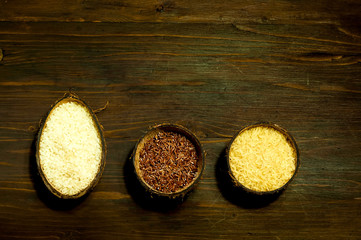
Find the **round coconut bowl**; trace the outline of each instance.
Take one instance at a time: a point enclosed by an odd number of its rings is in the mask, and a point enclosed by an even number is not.
[[[55,102],[47,114],[42,122],[41,126],[39,130],[36,145],[36,160],[38,172],[42,179],[44,184],[49,191],[55,196],[61,199],[78,199],[86,195],[93,190],[99,181],[101,177],[105,167],[106,161],[106,152],[107,152],[105,140],[103,134],[102,127],[93,111],[87,103],[82,100],[76,95],[72,93],[65,93],[64,97]],[[56,107],[61,104],[65,103],[67,102],[76,102],[86,108],[92,117],[95,124],[101,140],[102,148],[101,161],[96,175],[89,185],[84,189],[80,192],[74,195],[64,195],[53,186],[48,180],[43,170],[40,159],[39,152],[40,139],[44,128],[46,124],[48,116],[51,114],[52,110]]]
[[[258,123],[256,124],[250,125],[242,129],[233,137],[228,145],[226,152],[226,156],[228,171],[228,173],[233,183],[234,187],[235,187],[255,196],[267,196],[276,195],[282,192],[294,178],[299,168],[300,164],[299,151],[296,142],[292,136],[288,131],[277,125],[272,123]],[[276,130],[285,136],[287,141],[292,147],[296,154],[295,165],[295,170],[291,178],[282,186],[274,190],[270,191],[257,191],[249,188],[240,183],[236,178],[233,173],[230,166],[230,159],[229,154],[232,144],[238,135],[245,131],[255,127],[268,127],[272,128]]]
[[[135,174],[140,183],[145,190],[149,193],[151,197],[158,197],[164,199],[172,199],[181,198],[185,196],[195,187],[199,180],[203,172],[205,164],[205,154],[200,143],[198,139],[191,131],[180,125],[174,124],[161,124],[153,127],[138,141],[134,149],[132,158]],[[139,161],[140,161],[140,154],[146,143],[156,135],[160,132],[171,132],[179,134],[186,137],[194,146],[196,151],[198,161],[197,164],[197,171],[196,175],[190,183],[177,191],[173,192],[164,192],[157,190],[151,186],[143,179]]]

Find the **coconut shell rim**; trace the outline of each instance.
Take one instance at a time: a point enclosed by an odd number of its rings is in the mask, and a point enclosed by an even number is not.
[[[259,122],[257,123],[248,125],[242,128],[234,135],[228,144],[226,150],[226,160],[228,169],[228,173],[236,187],[240,187],[245,191],[254,195],[273,195],[278,193],[286,189],[287,187],[293,180],[297,174],[300,166],[300,155],[298,146],[293,136],[285,129],[278,125],[274,123],[268,122]],[[229,152],[232,145],[236,137],[243,132],[249,129],[256,127],[260,127],[260,126],[273,128],[285,135],[287,140],[293,147],[296,153],[296,163],[295,170],[292,176],[285,184],[278,188],[270,191],[257,191],[249,188],[240,183],[233,174],[230,165]]]
[[[181,125],[172,123],[161,123],[163,124],[158,124],[151,126],[147,132],[142,136],[140,137],[135,146],[132,155],[132,161],[134,169],[135,174],[138,180],[141,184],[144,189],[152,195],[160,197],[167,197],[173,199],[184,196],[188,193],[193,190],[198,183],[203,173],[205,166],[205,152],[197,136],[191,131],[185,127]],[[159,191],[153,188],[143,180],[143,178],[138,174],[136,166],[136,156],[137,150],[140,144],[144,138],[154,131],[158,129],[162,130],[162,128],[168,128],[180,130],[179,134],[183,135],[194,144],[197,150],[197,155],[202,159],[198,159],[198,163],[201,162],[202,164],[201,168],[198,168],[197,176],[194,178],[190,184],[178,191],[174,192],[167,193]],[[189,135],[184,135],[184,132]],[[172,131],[171,129],[167,131]],[[189,136],[191,137],[190,140]]]
[[[63,199],[77,199],[87,194],[92,191],[100,180],[104,170],[106,162],[106,158],[107,148],[102,128],[97,117],[93,111],[87,103],[81,99],[76,95],[72,93],[66,93],[63,97],[58,100],[52,105],[42,121],[39,131],[37,135],[36,148],[36,159],[37,167],[39,174],[43,180],[44,184],[51,193],[57,197]],[[87,187],[78,193],[71,195],[67,195],[62,193],[55,188],[48,180],[42,168],[40,161],[39,151],[40,139],[44,127],[45,127],[47,120],[53,109],[64,100],[74,101],[79,103],[84,106],[91,115],[96,126],[98,130],[99,136],[101,140],[102,146],[102,153],[101,157],[100,164],[97,174]]]

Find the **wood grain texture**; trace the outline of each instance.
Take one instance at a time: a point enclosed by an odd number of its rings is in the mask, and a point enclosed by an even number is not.
[[[0,3],[0,21],[53,21],[57,22],[61,21],[66,22],[172,22],[177,23],[181,22],[224,23],[240,22],[245,23],[300,24],[311,23],[328,23],[357,26],[360,22],[360,17],[361,3],[357,0],[336,0],[331,2],[326,0],[313,1],[311,0],[293,1],[283,0],[263,0],[257,1],[251,0],[239,1],[229,0],[221,1],[211,0],[207,1],[195,0],[151,0],[153,1],[139,0],[135,1],[127,0],[120,1],[114,0],[99,1],[97,0],[77,0],[73,1],[65,0],[50,0],[46,2],[39,0],[30,1],[12,0],[2,0]]]
[[[0,6],[0,239],[359,239],[361,235],[361,55],[361,14],[359,1],[222,1],[195,2],[183,1],[37,1],[30,2],[2,0]],[[103,126],[108,148],[107,163],[101,181],[90,195],[78,202],[64,202],[53,198],[42,185],[35,170],[34,144],[39,123],[54,102],[70,90],[75,92],[94,109],[99,109],[109,102],[108,107],[96,115]],[[224,161],[224,150],[231,137],[242,127],[260,121],[268,121],[276,123],[287,129],[296,139],[301,153],[301,166],[298,174],[286,191],[267,205],[256,205],[232,189],[227,182]],[[184,202],[176,207],[145,198],[135,183],[128,160],[136,142],[150,126],[163,122],[174,122],[188,127],[199,137],[207,154],[205,171],[197,187]]]

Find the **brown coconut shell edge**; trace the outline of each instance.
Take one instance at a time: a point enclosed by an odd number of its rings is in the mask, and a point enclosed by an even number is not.
[[[100,124],[97,117],[93,111],[87,103],[82,100],[76,95],[73,93],[66,93],[62,98],[58,100],[53,104],[41,123],[37,138],[36,145],[36,159],[37,167],[39,174],[43,180],[44,184],[51,193],[57,197],[63,199],[77,199],[83,196],[92,191],[99,181],[101,177],[105,167],[106,161],[106,157],[107,149],[103,133],[103,128]],[[51,113],[54,108],[62,102],[69,102],[74,101],[80,104],[86,108],[91,115],[100,135],[102,146],[102,155],[100,165],[97,174],[91,183],[82,191],[74,195],[65,195],[60,192],[54,187],[50,183],[47,179],[42,169],[40,162],[39,150],[40,140],[41,135],[44,128],[46,124],[48,117]]]
[[[239,187],[240,188],[246,192],[255,195],[260,195],[258,196],[266,195],[268,196],[277,194],[286,189],[287,187],[292,181],[295,177],[297,173],[300,166],[300,158],[299,149],[295,140],[291,134],[288,131],[276,124],[268,122],[260,122],[258,123],[252,124],[247,126],[243,128],[235,134],[229,143],[226,149],[226,158],[228,170],[228,173],[235,187]],[[233,174],[230,165],[229,152],[232,144],[237,136],[244,131],[255,127],[269,127],[273,128],[277,130],[286,136],[287,141],[291,144],[296,153],[296,165],[295,170],[291,178],[282,186],[281,187],[271,191],[257,191],[250,189],[246,187],[237,180]]]
[[[205,166],[205,153],[199,140],[195,134],[188,129],[183,126],[178,124],[167,123],[163,123],[152,126],[138,141],[135,147],[131,156],[135,174],[138,180],[142,186],[151,197],[156,197],[172,199],[177,199],[185,197],[189,193],[193,190],[198,183],[203,173]],[[198,168],[197,175],[190,184],[183,188],[175,192],[167,193],[162,192],[157,190],[153,188],[143,180],[139,167],[139,153],[141,149],[144,145],[146,141],[156,135],[159,131],[169,131],[178,133],[184,136],[192,142],[196,149],[198,157]]]

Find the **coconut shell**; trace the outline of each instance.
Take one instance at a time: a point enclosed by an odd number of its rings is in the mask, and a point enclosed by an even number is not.
[[[149,194],[153,197],[168,198],[170,199],[181,198],[188,194],[197,184],[203,172],[205,165],[205,153],[203,150],[199,140],[191,131],[180,125],[164,123],[165,124],[160,124],[153,127],[142,137],[140,138],[135,147],[132,156],[132,160],[134,168],[135,174],[140,183]],[[184,136],[189,140],[190,140],[195,147],[198,159],[198,165],[197,174],[194,178],[191,183],[186,186],[175,192],[167,193],[156,190],[147,183],[146,183],[142,177],[141,171],[139,167],[139,155],[145,144],[149,140],[162,131],[165,132],[174,132]]]
[[[64,199],[77,199],[92,191],[99,181],[102,175],[105,166],[106,160],[106,145],[105,140],[103,134],[103,129],[98,120],[92,109],[82,100],[76,95],[72,93],[66,93],[64,97],[55,102],[50,109],[41,124],[38,135],[36,145],[36,159],[37,167],[39,174],[43,180],[44,184],[52,194],[59,198]],[[91,182],[85,189],[78,193],[74,195],[65,195],[58,191],[48,180],[42,168],[40,159],[39,154],[40,139],[44,128],[47,122],[48,117],[57,106],[61,104],[67,102],[75,102],[85,107],[90,114],[98,132],[101,140],[102,149],[101,160],[99,168],[95,177]]]
[[[234,185],[234,187],[240,188],[246,192],[255,195],[272,195],[277,194],[285,190],[289,183],[293,180],[297,173],[300,165],[299,150],[295,140],[290,133],[281,127],[275,124],[266,122],[261,122],[263,123],[259,123],[247,126],[243,128],[238,132],[233,137],[229,143],[226,150],[226,157],[228,169],[228,173]],[[230,161],[229,154],[231,146],[237,136],[243,132],[249,129],[255,127],[269,127],[273,128],[283,134],[286,138],[288,142],[289,142],[296,153],[296,163],[295,170],[292,176],[284,185],[277,189],[270,191],[256,191],[248,188],[239,182],[236,178],[232,172],[230,165]]]

